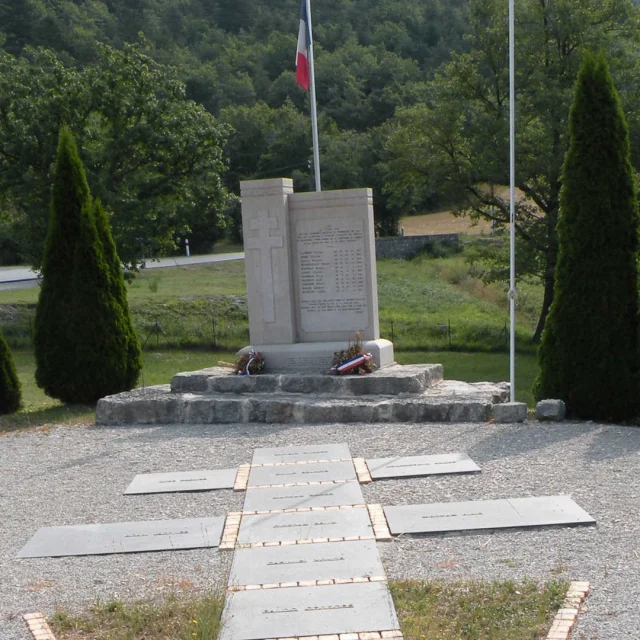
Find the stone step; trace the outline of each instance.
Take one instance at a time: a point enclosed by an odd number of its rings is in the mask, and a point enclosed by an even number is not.
[[[439,364],[420,364],[416,365],[392,365],[365,375],[304,374],[300,373],[282,374],[265,374],[253,376],[239,376],[234,374],[232,370],[220,367],[214,367],[192,372],[177,373],[171,381],[171,390],[176,393],[243,394],[267,393],[272,394],[315,394],[336,397],[344,397],[368,395],[384,395],[421,394],[430,387],[441,382],[443,378],[443,367]]]
[[[505,383],[472,383],[444,381],[419,394],[407,396],[372,395],[356,397],[325,397],[317,395],[278,394],[270,393],[247,395],[230,394],[174,393],[167,384],[105,397],[98,402],[96,410],[96,425],[154,424],[293,423],[300,424],[378,422],[484,422],[491,417],[492,405],[507,402],[509,386]]]

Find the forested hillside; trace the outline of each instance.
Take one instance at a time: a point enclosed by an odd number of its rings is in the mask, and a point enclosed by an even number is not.
[[[312,188],[310,166],[311,142],[307,94],[295,85],[294,64],[300,8],[297,0],[0,0],[0,41],[7,55],[1,60],[4,112],[24,121],[20,126],[6,126],[0,137],[5,160],[19,154],[25,162],[19,167],[0,164],[0,187],[4,196],[4,260],[21,256],[39,263],[39,241],[46,223],[47,171],[59,118],[43,117],[61,109],[63,118],[83,121],[71,124],[86,155],[90,182],[112,211],[117,241],[126,258],[146,250],[169,251],[179,235],[190,233],[193,249],[208,250],[231,212],[231,228],[238,211],[217,192],[158,194],[156,170],[145,161],[129,166],[118,157],[136,154],[126,140],[134,126],[122,113],[114,121],[113,112],[121,101],[148,103],[156,87],[162,95],[175,92],[167,84],[182,83],[186,96],[216,118],[217,126],[208,121],[206,127],[224,149],[229,165],[222,178],[231,191],[237,193],[239,179],[292,175],[299,191]],[[393,233],[399,209],[390,207],[383,193],[382,136],[380,129],[399,106],[413,104],[424,95],[424,82],[454,49],[462,49],[467,0],[416,2],[405,0],[330,0],[313,4],[318,107],[320,115],[323,187],[336,188],[367,185],[374,186],[380,233]],[[38,127],[27,121],[12,93],[19,92],[40,114]],[[118,76],[124,80],[128,69],[133,77],[150,72],[146,87],[115,88]],[[175,117],[164,129],[188,130],[197,143],[198,128]],[[86,110],[96,110],[91,118],[111,120],[110,126],[92,127],[83,120]],[[62,84],[76,84],[75,97],[51,96]],[[145,172],[156,198],[147,199],[139,179]],[[26,133],[41,140],[30,148],[15,138]],[[156,210],[154,229],[145,222],[149,208]],[[118,59],[126,43],[143,43]],[[153,70],[141,59],[145,54],[161,65]],[[88,93],[94,96],[78,109],[75,103]],[[107,80],[101,82],[87,69],[97,69]],[[30,188],[26,193],[17,183],[26,177]],[[147,200],[145,207],[137,207],[133,200]],[[152,247],[140,248],[151,235]],[[188,207],[198,208],[198,215],[189,214]],[[102,104],[106,91],[111,107]],[[53,54],[33,52],[42,47]],[[174,180],[181,173],[170,169]]]
[[[69,123],[81,150],[91,188],[109,209],[119,252],[130,262],[144,255],[175,250],[187,234],[194,250],[206,251],[222,235],[237,232],[238,210],[238,180],[292,175],[297,190],[313,188],[308,95],[295,84],[294,67],[300,0],[0,0],[0,246],[0,261],[25,259],[39,265],[47,216],[51,166],[59,125]],[[508,219],[508,203],[500,186],[508,183],[508,2],[502,0],[312,0],[323,188],[373,186],[378,234],[395,233],[398,215],[446,202],[502,228]],[[517,187],[526,196],[517,204],[518,276],[543,279],[546,296],[536,337],[540,335],[552,297],[557,249],[556,226],[571,95],[585,49],[605,52],[629,122],[634,166],[640,169],[640,10],[633,0],[521,0],[516,3]],[[508,261],[493,244],[486,278],[503,278]]]

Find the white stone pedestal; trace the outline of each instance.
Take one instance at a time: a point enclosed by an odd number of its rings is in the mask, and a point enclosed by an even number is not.
[[[329,370],[334,352],[346,349],[359,336],[365,350],[372,354],[379,369],[394,364],[393,344],[380,338],[378,312],[374,219],[371,188],[295,194],[290,179],[241,182],[242,210],[250,338],[251,346],[265,356],[266,371],[274,373],[300,371],[315,373]]]

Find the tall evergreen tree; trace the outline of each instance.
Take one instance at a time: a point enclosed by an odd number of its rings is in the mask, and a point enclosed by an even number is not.
[[[127,293],[122,270],[122,264],[118,255],[107,213],[99,199],[94,202],[94,214],[98,235],[101,242],[105,260],[108,268],[111,294],[114,299],[121,307],[126,328],[127,350],[127,364],[125,380],[125,387],[129,389],[134,387],[138,380],[142,367],[141,350],[138,338],[134,330],[127,297]]]
[[[43,281],[37,308],[35,326],[36,382],[51,396],[67,402],[91,403],[105,395],[131,388],[132,370],[130,328],[121,301],[114,297],[111,271],[106,260],[94,217],[93,204],[87,184],[84,169],[70,130],[64,126],[60,133],[52,194],[50,219],[42,270]]]
[[[638,289],[637,274],[638,228],[638,209],[631,163],[628,129],[604,54],[588,54],[585,58],[578,77],[569,125],[570,145],[564,164],[558,227],[559,249],[554,298],[539,351],[540,374],[534,386],[535,398],[562,398],[572,416],[583,418],[618,421],[635,417],[639,407]]]
[[[21,388],[15,367],[11,352],[5,340],[1,330],[0,331],[0,414],[8,414],[17,411],[21,405]]]

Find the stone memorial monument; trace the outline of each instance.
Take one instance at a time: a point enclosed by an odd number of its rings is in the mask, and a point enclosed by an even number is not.
[[[376,366],[381,369],[394,363],[393,344],[379,335],[375,246],[372,195],[370,188],[295,194],[290,178],[241,182],[241,190],[250,339],[252,348],[264,354],[267,372],[317,372],[329,369],[334,352],[344,349],[359,336],[365,350],[373,355]]]

